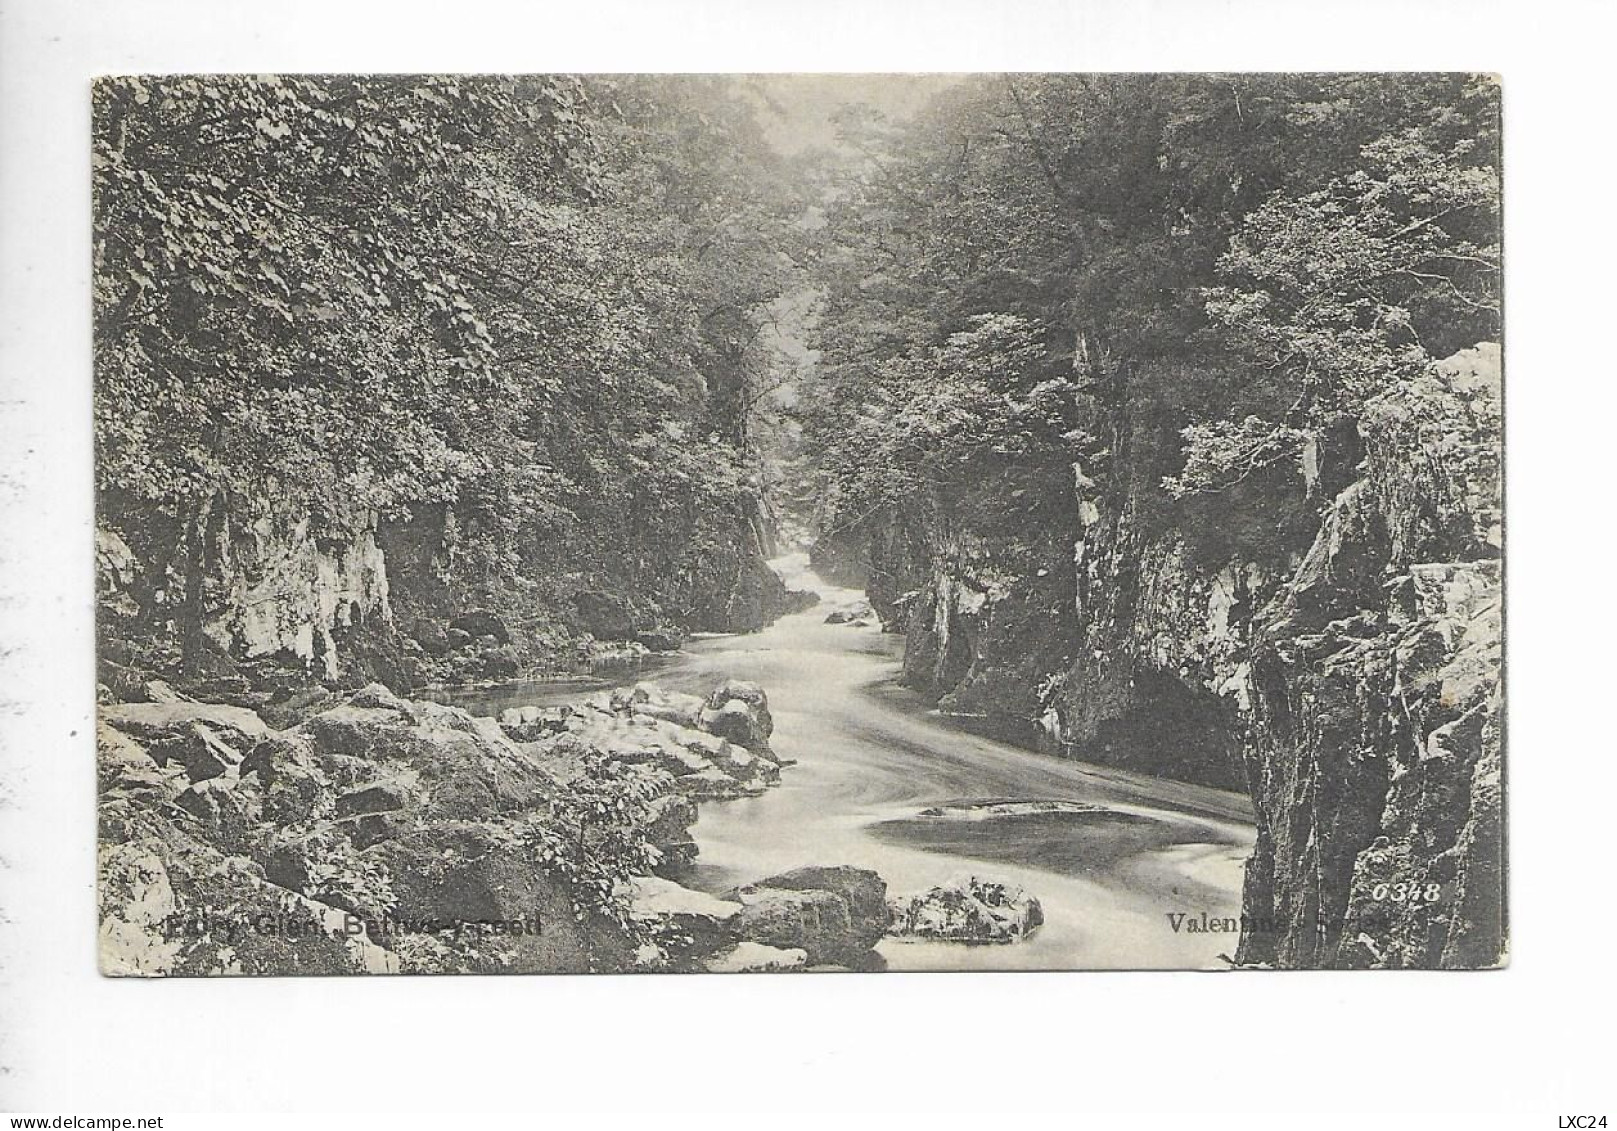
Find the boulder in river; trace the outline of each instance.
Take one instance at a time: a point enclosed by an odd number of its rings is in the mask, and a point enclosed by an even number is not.
[[[768,749],[768,730],[761,721],[756,709],[738,700],[731,700],[720,708],[706,708],[701,717],[701,727],[706,731],[750,750],[759,751]]]
[[[885,882],[873,871],[846,866],[800,868],[739,888],[730,896],[743,904],[736,928],[743,939],[779,948],[804,950],[808,964],[859,964],[885,933],[890,921]]]
[[[727,680],[710,694],[709,706],[718,707],[731,700],[739,700],[747,704],[767,709],[767,695],[761,685],[753,681],[732,678]]]
[[[976,943],[1008,943],[1023,940],[1044,922],[1040,902],[1018,886],[968,875],[955,877],[945,884],[917,893],[897,896],[889,902],[894,920],[888,932],[892,936]]]
[[[834,609],[824,618],[824,624],[844,624],[857,626],[871,623],[869,619],[873,614],[871,607],[867,601],[857,601],[855,603]]]
[[[767,751],[769,739],[773,732],[773,721],[769,710],[767,696],[761,687],[754,682],[730,679],[710,694],[700,720],[701,728],[757,753]]]

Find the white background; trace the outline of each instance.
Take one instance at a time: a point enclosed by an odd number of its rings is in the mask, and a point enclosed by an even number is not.
[[[336,3],[332,0],[58,3],[0,0],[0,721],[5,771],[0,809],[0,1110],[142,1114],[189,1111],[787,1108],[983,1112],[973,1124],[1020,1122],[1019,1109],[1191,1112],[1533,1112],[1497,1125],[1554,1128],[1558,1115],[1616,1113],[1611,1075],[1613,924],[1609,845],[1614,675],[1612,511],[1613,397],[1611,20],[1600,3],[1246,2],[939,3],[813,2]],[[120,71],[1447,69],[1501,71],[1506,87],[1508,355],[1511,968],[1496,974],[891,975],[796,978],[581,978],[201,981],[154,983],[100,979],[94,956],[88,78]]]

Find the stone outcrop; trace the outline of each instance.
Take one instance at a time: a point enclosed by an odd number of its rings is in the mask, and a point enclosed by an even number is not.
[[[659,942],[638,955],[635,968],[650,971],[702,971],[715,973],[786,972],[812,969],[880,969],[883,963],[874,950],[890,923],[885,884],[875,872],[851,867],[801,867],[716,896],[694,891],[662,876],[638,878],[623,885],[621,892],[629,902],[632,916]]]
[[[98,732],[101,791],[104,965],[110,973],[314,973],[458,970],[533,971],[628,969],[643,938],[626,902],[605,895],[601,883],[615,874],[633,876],[689,852],[693,809],[664,773],[625,761],[562,730],[551,737],[565,752],[510,741],[495,722],[438,704],[409,701],[371,684],[282,731],[240,707],[183,702],[104,706]]]
[[[97,533],[98,594],[104,682],[118,684],[125,668],[180,671],[180,653],[187,652],[185,679],[214,693],[246,690],[260,671],[298,672],[310,680],[400,679],[399,638],[393,624],[388,570],[377,540],[377,515],[359,508],[318,525],[308,514],[290,512],[271,501],[251,502],[216,497],[201,501],[189,516],[169,516],[127,502],[107,508],[110,517]]]
[[[227,855],[149,812],[104,814],[121,839],[103,842],[99,855],[101,969],[113,976],[397,973],[401,969],[398,956],[361,934],[348,934],[346,912],[268,881],[259,867],[239,856]]]
[[[695,860],[695,802],[756,795],[779,778],[766,693],[755,684],[729,680],[708,696],[686,695],[643,684],[606,691],[570,707],[513,709],[495,721],[436,703],[407,700],[376,683],[346,695],[311,700],[279,730],[245,707],[180,700],[103,705],[98,726],[104,967],[114,974],[429,972],[553,972],[601,970],[784,970],[805,967],[809,950],[785,945],[770,949],[742,929],[746,904],[693,891],[667,877]],[[782,893],[826,905],[811,934],[816,958],[857,956],[871,949],[870,921],[883,903],[879,878],[849,869],[820,869],[775,878]],[[752,748],[704,728],[709,720],[753,743]]]
[[[765,693],[757,684],[729,680],[707,698],[666,691],[644,683],[594,695],[580,704],[546,709],[531,707],[506,709],[497,724],[508,738],[543,752],[545,757],[575,746],[598,750],[620,764],[650,768],[668,774],[678,792],[694,800],[718,800],[759,795],[778,781],[782,764],[767,743],[773,726]]]
[[[717,563],[702,568],[697,576],[705,578],[704,593],[694,601],[684,622],[692,631],[735,632],[756,631],[781,615],[811,607],[818,598],[811,594],[789,590],[783,581],[766,563],[761,543],[754,553],[739,556],[726,568]]]
[[[101,724],[127,742],[132,739],[140,743],[159,768],[178,762],[190,781],[198,782],[224,775],[240,766],[245,752],[270,733],[262,720],[252,711],[228,705],[175,701],[160,703],[121,704],[101,707],[99,714]]]

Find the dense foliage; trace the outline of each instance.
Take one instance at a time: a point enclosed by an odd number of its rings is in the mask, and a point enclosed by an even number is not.
[[[1498,96],[1490,81],[1453,76],[1017,76],[969,79],[943,95],[902,130],[864,116],[845,123],[856,159],[828,193],[822,372],[811,402],[811,441],[832,502],[825,529],[861,529],[869,516],[936,508],[957,528],[992,537],[993,555],[1020,568],[1033,532],[1053,533],[1044,552],[1053,565],[1079,527],[1080,489],[1147,516],[1212,506],[1257,471],[1296,456],[1304,441],[1454,350],[1498,337]]]
[[[746,83],[718,78],[184,78],[107,80],[98,86],[95,136],[98,484],[106,514],[154,512],[169,519],[175,561],[193,561],[219,511],[273,498],[335,529],[363,508],[397,518],[434,515],[463,604],[573,586],[653,595],[673,620],[738,579],[770,490],[789,506],[814,505],[822,541],[863,537],[895,516],[989,546],[984,568],[1022,577],[1066,568],[1090,506],[1227,538],[1250,526],[1250,483],[1439,358],[1498,335],[1498,97],[1492,82],[1458,76],[1052,76],[988,76],[948,83],[915,118],[893,123],[866,106],[842,109],[837,145],[784,156],[765,136]],[[782,356],[780,342],[804,328],[817,355]]]
[[[98,484],[104,516],[166,516],[178,561],[221,510],[250,515],[261,500],[311,516],[316,530],[337,532],[365,509],[404,521],[428,507],[453,536],[452,570],[471,600],[492,600],[516,580],[606,576],[621,587],[691,574],[717,555],[735,556],[759,475],[747,419],[776,359],[759,339],[765,311],[790,280],[792,195],[746,106],[722,80],[627,78],[229,77],[115,78],[97,84],[94,151]]]

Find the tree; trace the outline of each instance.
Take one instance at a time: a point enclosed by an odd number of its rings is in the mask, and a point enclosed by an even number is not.
[[[1437,125],[1410,125],[1365,144],[1357,167],[1332,177],[1324,186],[1296,196],[1278,191],[1247,215],[1218,266],[1224,284],[1206,289],[1207,311],[1233,348],[1259,370],[1276,376],[1293,396],[1282,417],[1272,425],[1256,416],[1198,422],[1186,428],[1186,470],[1167,484],[1176,495],[1219,489],[1295,451],[1305,436],[1335,418],[1357,416],[1372,396],[1419,375],[1436,360],[1499,335],[1499,185],[1496,148],[1497,92],[1487,84],[1474,84]],[[1455,116],[1467,125],[1453,137]]]

